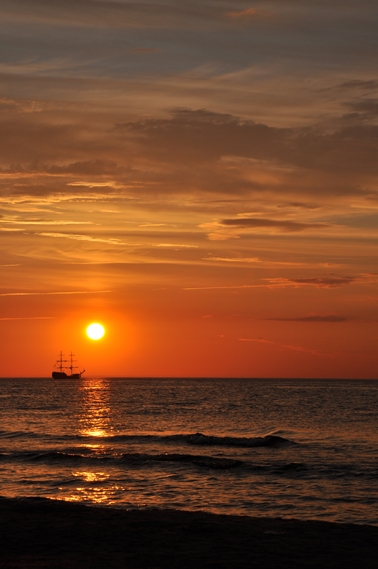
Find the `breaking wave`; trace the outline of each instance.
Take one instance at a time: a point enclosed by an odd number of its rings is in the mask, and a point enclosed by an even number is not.
[[[292,444],[298,444],[291,440],[277,435],[270,434],[263,437],[239,437],[225,436],[207,435],[200,433],[163,435],[153,434],[137,435],[129,434],[125,435],[93,436],[84,434],[64,435],[60,436],[19,431],[0,431],[0,438],[27,438],[61,440],[84,441],[93,440],[119,443],[124,442],[124,443],[137,442],[141,443],[146,442],[180,442],[194,445],[232,447],[244,447],[248,448],[259,447],[274,447]]]
[[[234,447],[269,447],[280,446],[284,444],[294,444],[294,442],[282,437],[275,435],[268,435],[264,437],[255,437],[249,438],[245,437],[215,436],[204,435],[200,433],[184,436],[185,439],[189,444],[196,445],[229,446]]]

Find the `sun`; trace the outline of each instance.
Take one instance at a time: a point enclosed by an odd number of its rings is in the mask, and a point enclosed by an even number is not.
[[[103,326],[99,323],[92,323],[86,328],[86,333],[89,338],[93,340],[97,340],[101,339],[104,335],[105,334],[105,330]]]

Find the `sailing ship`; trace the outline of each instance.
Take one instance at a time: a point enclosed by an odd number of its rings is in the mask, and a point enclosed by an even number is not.
[[[77,361],[73,359],[75,355],[71,352],[69,355],[69,359],[64,359],[65,357],[61,350],[57,360],[54,366],[57,370],[52,372],[52,378],[57,379],[63,379],[67,378],[72,379],[80,379],[85,370],[78,372],[74,371],[79,367],[73,364]],[[63,371],[65,370],[70,370],[69,371]]]

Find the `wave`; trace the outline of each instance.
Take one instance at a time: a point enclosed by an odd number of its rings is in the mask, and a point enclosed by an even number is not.
[[[19,451],[5,453],[0,451],[0,463],[26,463],[30,465],[38,463],[57,468],[61,465],[96,468],[101,465],[101,469],[107,466],[123,469],[140,469],[153,468],[160,463],[185,465],[203,469],[218,470],[225,470],[240,469],[246,475],[263,476],[267,475],[281,478],[322,479],[333,480],[341,478],[346,479],[361,479],[376,480],[378,476],[378,470],[376,466],[364,466],[351,463],[345,464],[314,464],[299,462],[287,462],[283,460],[278,460],[271,456],[268,463],[258,464],[250,459],[213,456],[209,454],[169,453],[142,453],[138,452],[122,453],[109,452],[105,453],[92,452],[88,455],[88,449],[78,449],[72,453],[71,449],[42,451],[38,450]]]
[[[170,462],[186,463],[190,463],[198,466],[216,469],[222,469],[236,468],[242,465],[243,461],[235,459],[212,457],[213,456],[195,455],[175,453],[175,454],[166,453],[154,455],[134,453],[124,453],[121,459],[127,462],[138,460],[143,461]]]
[[[207,435],[200,433],[192,434],[155,435],[113,435],[104,439],[108,441],[111,440],[119,442],[147,441],[166,442],[182,442],[192,445],[215,446],[244,447],[273,447],[288,444],[297,444],[293,441],[276,435],[269,435],[262,437],[237,437],[227,436]]]
[[[73,463],[79,463],[90,465],[107,462],[119,466],[123,465],[136,466],[143,466],[157,462],[185,463],[207,468],[222,470],[240,467],[244,461],[228,458],[221,458],[204,455],[173,453],[147,454],[148,453],[123,453],[117,456],[95,454],[91,456],[75,453],[71,453],[60,451],[49,451],[43,452],[23,451],[25,452],[4,453],[0,453],[0,461],[24,461],[33,463],[40,462],[49,464],[58,462]]]
[[[236,437],[228,436],[206,435],[198,432],[193,434],[154,435],[114,435],[95,439],[111,442],[144,442],[177,442],[186,443],[190,445],[216,446],[241,447],[274,447],[292,444],[298,444],[293,441],[277,435],[269,435],[262,437]],[[81,436],[79,438],[89,438]]]
[[[111,442],[118,443],[123,442],[127,443],[134,442],[181,442],[191,445],[241,447],[276,447],[291,444],[298,444],[291,440],[277,435],[271,434],[261,437],[240,437],[228,436],[206,435],[201,433],[185,434],[172,434],[168,435],[150,434],[141,435],[131,434],[113,435],[98,437],[94,437],[90,435],[80,434],[55,435],[46,433],[40,434],[32,432],[14,431],[0,431],[0,438],[32,438],[49,439],[59,441],[67,440],[76,441],[80,440],[85,441],[92,441]]]
[[[36,438],[38,437],[41,436],[36,433],[32,432],[18,431],[4,431],[0,430],[0,439],[25,438],[23,437]]]
[[[269,474],[287,474],[309,471],[303,463],[272,463],[268,465],[259,465],[246,460],[199,454],[173,453],[123,453],[116,455],[93,453],[89,456],[86,449],[80,449],[80,452],[58,451],[22,451],[11,453],[0,453],[0,462],[17,462],[40,463],[53,465],[58,463],[77,464],[92,466],[106,463],[118,467],[145,467],[152,466],[156,463],[174,463],[189,464],[200,467],[218,470],[224,470],[244,467],[250,472]]]
[[[295,444],[293,441],[276,435],[269,435],[262,437],[253,437],[249,438],[245,437],[215,436],[204,435],[201,433],[197,433],[192,435],[184,435],[185,440],[190,444],[197,445],[225,446],[240,447],[274,447],[289,444]]]

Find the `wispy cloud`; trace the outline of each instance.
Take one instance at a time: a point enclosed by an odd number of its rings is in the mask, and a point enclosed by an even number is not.
[[[72,240],[92,242],[105,243],[116,245],[123,245],[126,244],[117,239],[113,238],[106,238],[96,237],[89,235],[59,233],[45,232],[37,233],[37,235],[44,236],[44,237],[63,238]]]
[[[357,79],[353,79],[336,86],[340,88],[356,90],[356,89],[361,90],[378,90],[378,81],[374,79],[365,80]]]
[[[71,182],[67,184],[68,186],[77,187],[87,187],[91,189],[95,188],[99,188],[103,189],[106,188],[119,189],[123,189],[125,186],[122,184],[115,181],[106,181],[102,182],[96,181],[80,181],[78,182]]]
[[[134,48],[131,50],[133,53],[146,54],[151,54],[160,53],[162,50],[155,48],[145,48],[142,47],[138,48]]]
[[[303,231],[309,229],[316,229],[328,227],[328,224],[320,223],[305,223],[287,220],[263,219],[264,218],[239,217],[241,218],[227,219],[220,220],[220,224],[224,226],[249,229],[260,228],[277,228],[286,232],[294,232]]]
[[[298,322],[321,323],[338,323],[350,321],[347,317],[334,315],[333,313],[328,315],[311,315],[302,317],[280,318],[272,318],[266,319],[271,321],[294,322]]]
[[[67,295],[74,295],[101,294],[110,293],[110,290],[92,290],[90,291],[53,291],[31,292],[16,292],[0,293],[0,297],[21,296],[44,296]]]
[[[4,14],[13,21],[19,22],[30,21],[40,26],[45,25],[64,27],[70,30],[77,28],[86,34],[86,28],[91,28],[116,30],[122,28],[139,30],[145,28],[152,29],[171,29],[201,26],[202,20],[208,21],[211,16],[216,16],[222,12],[205,1],[198,3],[194,1],[189,4],[185,2],[150,2],[146,3],[99,0],[94,1],[88,0],[66,0],[63,4],[57,0],[34,0],[32,8],[27,0],[4,0]]]
[[[28,320],[48,320],[55,319],[58,317],[52,316],[43,316],[39,317],[2,317],[1,316],[0,321],[9,321]]]
[[[162,223],[143,223],[138,225],[140,226],[138,227],[163,227],[167,225],[168,224]]]
[[[248,289],[259,288],[275,289],[288,288],[314,287],[319,288],[333,288],[345,286],[359,281],[358,277],[343,277],[331,276],[329,277],[314,277],[293,279],[282,277],[267,278],[263,279],[266,283],[261,283],[238,285],[212,286],[198,287],[185,287],[184,290],[209,290],[213,289],[226,290]]]
[[[374,273],[362,273],[355,276],[346,276],[330,275],[318,277],[288,278],[289,277],[267,277],[262,279],[264,283],[260,281],[251,284],[210,286],[186,287],[182,290],[238,290],[260,288],[272,289],[295,288],[338,288],[354,284],[363,285],[376,285],[378,278],[378,274]]]
[[[291,351],[309,353],[314,355],[322,353],[321,351],[310,349],[304,348],[303,346],[297,345],[283,344],[272,341],[259,338],[239,338],[239,341],[244,342],[253,342],[257,343],[268,344],[280,349],[291,350]]]
[[[218,262],[235,263],[262,263],[262,262],[259,258],[255,257],[234,258],[224,257],[206,257],[202,260]]]
[[[262,266],[271,267],[278,267],[285,268],[283,267],[291,268],[289,267],[298,268],[307,268],[311,267],[315,268],[320,267],[334,268],[343,266],[339,263],[318,263],[304,262],[269,260],[264,260],[257,257],[215,257],[210,256],[203,258],[203,260],[216,262],[236,264],[257,264]]]
[[[226,13],[227,16],[232,19],[237,19],[248,20],[257,16],[260,12],[255,8],[249,8],[247,9],[235,11],[230,11]]]
[[[163,248],[174,248],[181,249],[179,248],[186,249],[195,249],[199,247],[198,245],[185,244],[173,243],[156,243],[151,245],[154,247]]]
[[[297,288],[302,287],[330,288],[346,286],[356,282],[357,278],[349,276],[332,276],[319,277],[299,278],[293,279],[280,277],[268,279],[271,287],[285,287],[289,286]]]
[[[67,220],[36,219],[26,219],[19,216],[7,216],[1,217],[0,215],[0,223],[6,224],[21,225],[29,225],[33,226],[35,225],[54,226],[77,225],[90,225],[94,222],[82,220],[79,221]]]
[[[217,286],[218,285],[210,286],[201,286],[183,287],[183,290],[193,291],[210,290],[238,290],[258,288],[268,288],[270,285],[258,284],[249,284],[247,285],[227,285],[221,286],[223,285]]]

